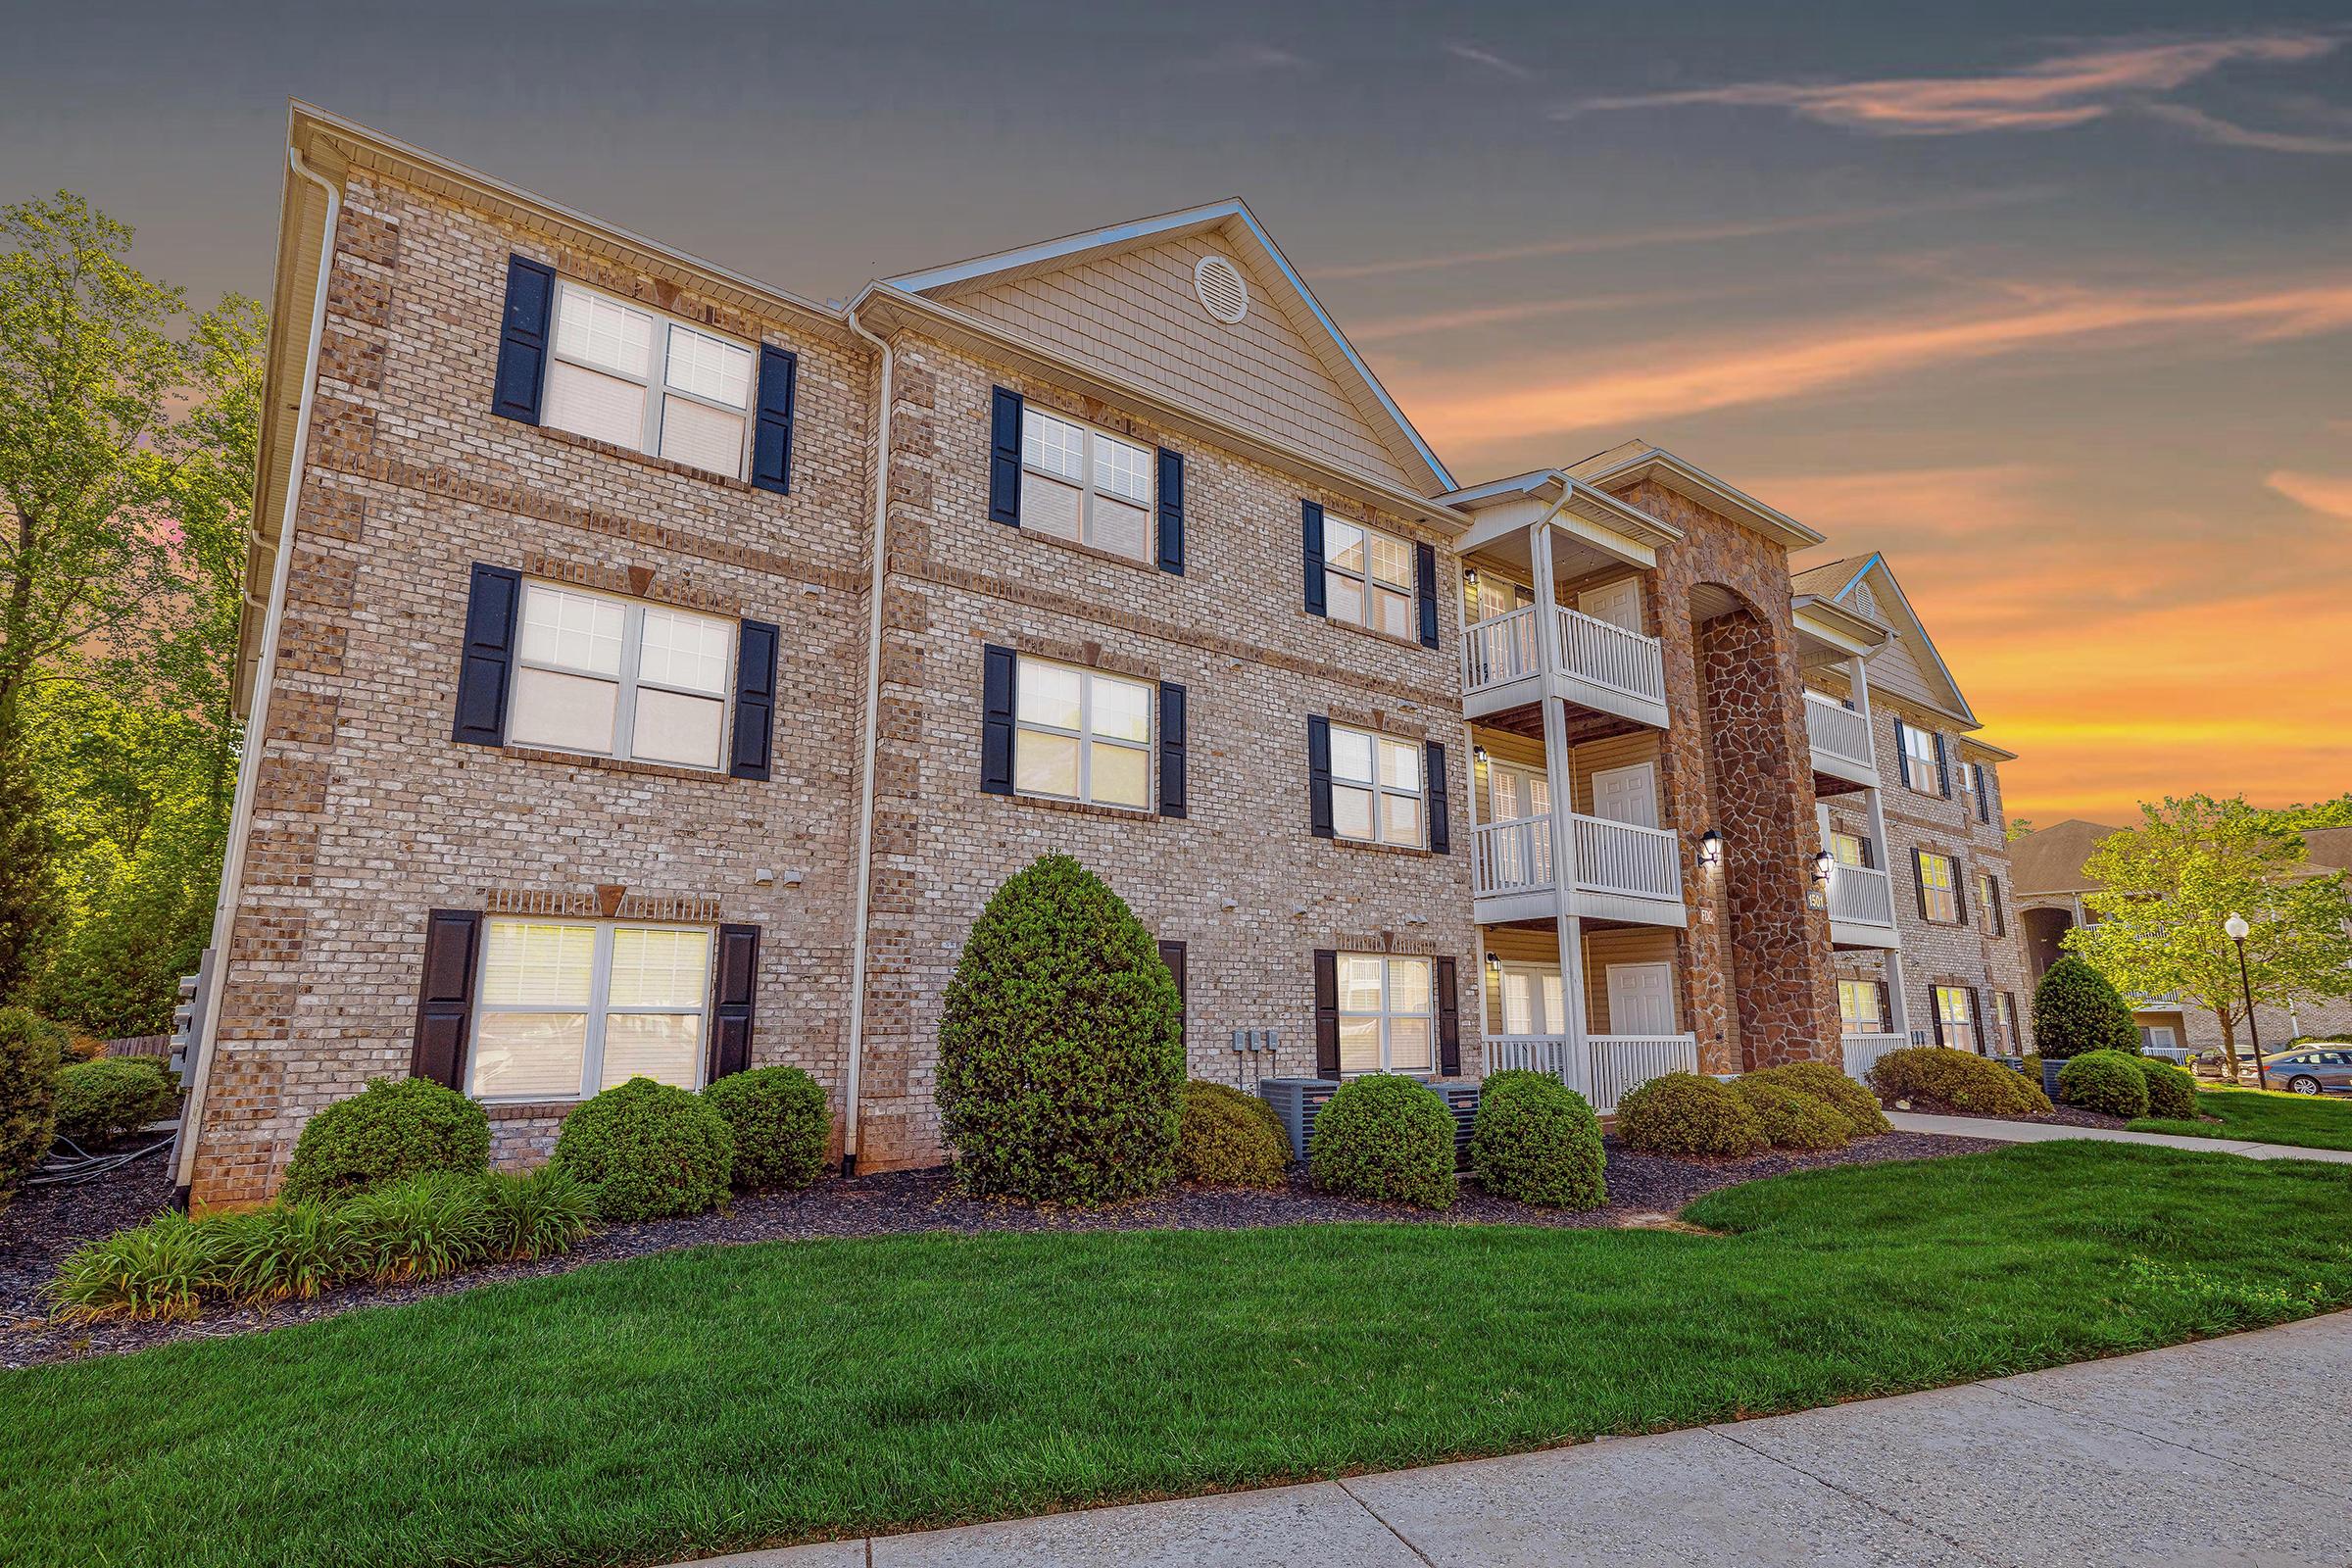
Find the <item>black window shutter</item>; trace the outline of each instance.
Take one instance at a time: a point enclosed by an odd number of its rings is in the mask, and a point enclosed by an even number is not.
[[[1425,748],[1425,787],[1428,805],[1428,848],[1435,854],[1449,854],[1449,811],[1448,808],[1446,749],[1441,743],[1428,742]]]
[[[1442,1076],[1458,1076],[1461,1071],[1461,1052],[1458,987],[1456,960],[1452,957],[1439,957],[1435,964],[1437,999],[1439,1068]]]
[[[1336,1079],[1340,1070],[1337,970],[1335,950],[1314,950],[1313,956],[1314,1018],[1316,1069],[1319,1076]]]
[[[1911,853],[1915,891],[1920,918],[1925,922],[1930,919],[1925,873],[1924,853],[1915,847]]]
[[[1949,1043],[1946,1037],[1942,992],[1946,988],[1931,987],[1931,1015],[1934,1031],[1934,1043],[1939,1047],[1948,1047]]]
[[[731,776],[764,781],[770,778],[773,717],[780,628],[776,624],[747,618],[740,620],[730,769]]]
[[[514,655],[521,586],[519,571],[474,563],[471,572],[452,738],[461,743],[494,746],[505,744],[510,669]]]
[[[1975,775],[1978,787],[1978,807],[1980,821],[1989,824],[1994,821],[1994,793],[1993,774],[1981,762],[1975,765]]]
[[[1159,815],[1183,819],[1188,816],[1187,788],[1187,696],[1185,686],[1165,681],[1159,683]]]
[[[1902,784],[1907,787],[1913,787],[1912,765],[1907,744],[1906,726],[1897,714],[1892,720],[1895,746],[1898,761],[1898,773]]]
[[[1310,716],[1308,720],[1308,763],[1310,790],[1310,833],[1315,837],[1329,839],[1335,837],[1333,808],[1329,721],[1325,716]]]
[[[1969,901],[1967,895],[1967,878],[1958,857],[1954,856],[1947,858],[1951,870],[1952,891],[1954,903],[1955,923],[1964,926],[1968,924]]]
[[[1986,1050],[1982,1008],[1978,987],[1971,986],[1966,989],[1971,1029],[1972,1050],[1981,1054],[1991,1054]]]
[[[713,985],[713,1025],[709,1057],[707,1082],[746,1070],[750,1064],[750,1047],[753,1031],[760,927],[748,924],[722,924],[718,929],[718,949]]]
[[[1304,584],[1304,609],[1310,615],[1323,616],[1327,614],[1324,547],[1324,511],[1318,503],[1301,501]]]
[[[1169,972],[1177,993],[1179,1002],[1180,1042],[1184,1039],[1187,1005],[1187,945],[1180,941],[1158,941],[1156,946],[1159,956]]]
[[[1005,795],[1013,793],[1013,740],[1015,702],[1016,658],[1012,649],[991,645],[984,648],[984,710],[982,733],[981,785],[983,792]]]
[[[481,913],[466,910],[435,909],[428,911],[412,1054],[411,1073],[463,1093],[466,1050],[472,1008]]]
[[[1161,571],[1182,575],[1185,570],[1185,469],[1182,455],[1163,447],[1157,450],[1157,522],[1156,563]]]
[[[1440,645],[1435,548],[1427,543],[1416,543],[1415,548],[1415,575],[1420,643],[1427,648],[1436,649]]]
[[[1858,835],[1858,841],[1862,866],[1867,869],[1874,869],[1878,866],[1876,842],[1868,835]]]
[[[1000,386],[993,389],[989,516],[991,520],[1018,527],[1020,518],[1023,402],[1021,395]]]
[[[797,390],[797,357],[793,352],[770,345],[761,345],[760,357],[759,393],[751,481],[756,487],[781,494],[789,494]]]
[[[1938,794],[1945,799],[1951,799],[1951,781],[1945,735],[1939,730],[1933,734]]]
[[[1898,1022],[1893,1018],[1891,1010],[1890,989],[1884,980],[1874,982],[1881,1027],[1884,1031],[1899,1035],[1904,1033]]]
[[[552,267],[517,255],[510,257],[494,387],[493,414],[534,425],[539,423],[547,361],[555,278]]]

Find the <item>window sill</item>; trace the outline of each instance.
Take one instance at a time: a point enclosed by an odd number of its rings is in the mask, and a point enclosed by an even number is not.
[[[1098,546],[1021,525],[1014,525],[1015,531],[1026,537],[1066,550],[1088,558],[1159,575],[1160,571],[1155,561],[1148,557],[1132,557]],[[1003,527],[1004,523],[996,523],[992,526]]]
[[[1007,796],[1000,797],[1030,807],[1143,822],[1153,822],[1161,820],[1160,814],[1149,809],[1028,794],[1015,791]]]
[[[1317,620],[1328,626],[1370,638],[1390,647],[1424,653],[1442,653],[1444,648],[1430,649],[1415,636],[1411,637],[1399,637],[1381,629],[1352,621],[1337,619],[1328,615],[1315,616],[1301,609],[1301,617]]]
[[[1425,847],[1395,845],[1343,837],[1335,833],[1327,842],[1341,849],[1414,858],[1436,858],[1436,852]]]
[[[729,782],[733,776],[723,769],[707,769],[557,750],[512,743],[500,748],[503,753],[529,760],[568,765],[598,770],[696,781]]]
[[[746,480],[604,440],[542,424],[536,426],[545,437],[559,443],[594,452],[668,473],[748,495],[756,489]]]
[[[562,1118],[586,1102],[581,1097],[562,1100],[534,1102],[476,1101],[488,1121],[495,1122]]]

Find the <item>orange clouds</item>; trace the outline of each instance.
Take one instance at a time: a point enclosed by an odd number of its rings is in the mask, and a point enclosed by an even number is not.
[[[2269,474],[2265,481],[2269,488],[2313,511],[2346,520],[2352,520],[2352,477],[2316,474],[2281,469]]]

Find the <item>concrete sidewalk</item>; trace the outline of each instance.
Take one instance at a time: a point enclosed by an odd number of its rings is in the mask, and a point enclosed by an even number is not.
[[[2198,1152],[2231,1153],[2259,1159],[2301,1159],[2352,1164],[2352,1151],[2321,1150],[2270,1144],[1977,1117],[1934,1115],[1889,1110],[1889,1121],[1899,1131],[2024,1143],[2082,1140],[2142,1144]]]
[[[2352,1475],[2333,1459],[2352,1449],[2352,1314],[2337,1314],[2281,1328],[2033,1374],[1740,1423],[1331,1482],[710,1559],[697,1568],[897,1568],[901,1565],[1046,1565],[1432,1568],[1594,1564],[1727,1568],[1737,1565],[2218,1564],[2341,1568],[2352,1561]]]

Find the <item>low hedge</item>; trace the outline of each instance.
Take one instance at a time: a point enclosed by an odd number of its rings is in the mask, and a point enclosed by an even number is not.
[[[1782,1081],[1765,1081],[1752,1074],[1735,1079],[1731,1087],[1754,1113],[1772,1148],[1802,1152],[1830,1151],[1846,1147],[1856,1135],[1856,1126],[1824,1098]]]
[[[1601,1207],[1607,1200],[1603,1140],[1598,1121],[1585,1098],[1548,1073],[1506,1069],[1483,1079],[1470,1147],[1470,1163],[1484,1189],[1498,1196],[1539,1205],[1584,1210]]]
[[[1893,1131],[1876,1096],[1867,1087],[1838,1068],[1823,1061],[1805,1061],[1766,1068],[1744,1075],[1744,1081],[1787,1086],[1826,1102],[1841,1116],[1854,1126],[1856,1136],[1880,1136]]]
[[[2080,1108],[2130,1119],[2149,1114],[2149,1092],[2137,1057],[2115,1051],[2090,1051],[2070,1058],[2058,1073],[2059,1100]]]
[[[289,1161],[281,1196],[290,1200],[339,1198],[389,1182],[435,1172],[478,1176],[488,1170],[490,1136],[483,1106],[455,1091],[425,1078],[370,1081],[359,1095],[328,1104],[305,1123]]]
[[[2140,1072],[2147,1093],[2149,1116],[2177,1120],[2193,1120],[2200,1115],[2193,1075],[2162,1058],[2135,1056],[2130,1058]]]
[[[178,1108],[178,1087],[161,1057],[122,1056],[76,1060],[60,1067],[56,1074],[56,1133],[81,1144],[127,1136],[152,1123],[172,1117]]]
[[[1673,1072],[1649,1080],[1620,1100],[1615,1132],[1626,1148],[1639,1152],[1676,1156],[1730,1157],[1761,1152],[1770,1142],[1754,1109],[1736,1090],[1712,1078],[1686,1072]]]
[[[2007,1117],[2044,1115],[2052,1109],[2050,1101],[2037,1085],[2004,1065],[1967,1052],[1941,1047],[1906,1047],[1887,1053],[1873,1065],[1868,1080],[1882,1100],[1924,1111]]]
[[[1443,1209],[1454,1202],[1453,1163],[1454,1118],[1443,1100],[1414,1079],[1375,1073],[1346,1082],[1318,1111],[1308,1152],[1309,1174],[1315,1186],[1329,1193]]]
[[[610,1221],[634,1221],[708,1211],[726,1200],[735,1157],[735,1141],[726,1120],[713,1105],[692,1092],[639,1076],[583,1102],[566,1115],[559,1131],[553,1163],[595,1190],[599,1215]]]
[[[1288,1137],[1277,1112],[1264,1099],[1229,1086],[1192,1079],[1184,1085],[1176,1162],[1178,1179],[1201,1184],[1270,1188],[1285,1184],[1291,1152]]]
[[[0,1208],[4,1206],[19,1182],[37,1168],[49,1153],[54,1140],[55,1081],[66,1033],[24,1007],[0,1007]]]
[[[705,1089],[702,1097],[723,1118],[733,1139],[734,1154],[729,1181],[736,1190],[774,1188],[798,1190],[810,1186],[822,1172],[830,1145],[831,1115],[825,1092],[808,1073],[797,1067],[775,1065],[725,1075]]]

